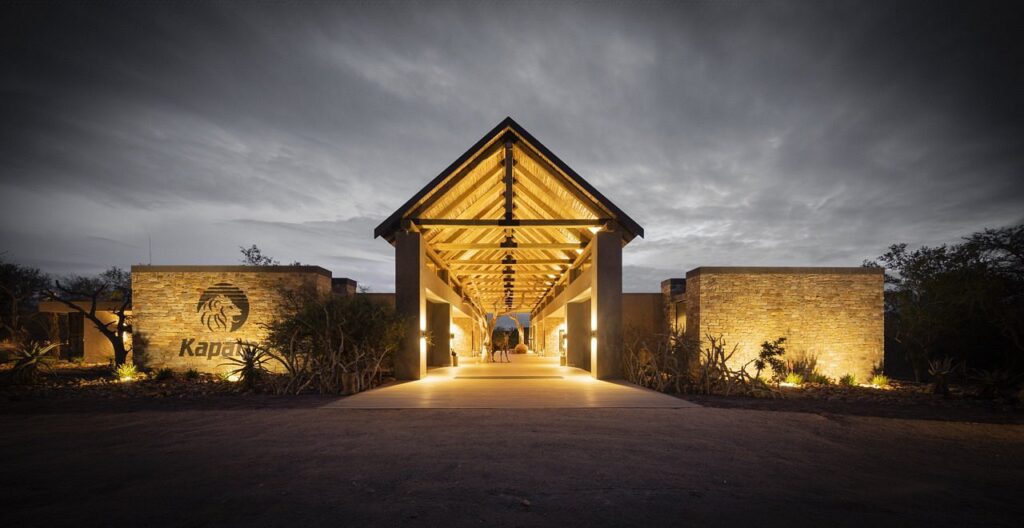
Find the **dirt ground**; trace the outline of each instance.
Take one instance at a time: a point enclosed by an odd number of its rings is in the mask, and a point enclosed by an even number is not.
[[[537,525],[564,526],[766,525],[809,526],[1019,526],[1024,514],[1024,425],[728,408],[666,409],[348,410],[318,408],[331,400],[313,397],[228,396],[196,401],[153,400],[54,402],[10,402],[0,405],[0,448],[4,460],[0,480],[0,526],[350,526],[354,525],[511,526]]]

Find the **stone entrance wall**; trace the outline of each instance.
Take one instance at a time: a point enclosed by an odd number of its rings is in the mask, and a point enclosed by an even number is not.
[[[155,368],[168,367],[180,370],[192,368],[206,372],[222,372],[230,369],[225,358],[237,354],[237,340],[260,342],[267,336],[264,326],[272,321],[281,302],[280,289],[311,285],[326,296],[331,290],[331,272],[317,266],[132,266],[132,273],[135,361],[141,366]]]
[[[819,372],[836,379],[848,373],[866,381],[873,367],[883,361],[883,270],[867,268],[733,268],[701,267],[686,273],[686,317],[688,335],[699,337],[703,347],[707,344],[707,334],[724,336],[730,351],[735,343],[739,347],[733,359],[734,365],[741,365],[756,356],[762,342],[786,336],[787,358],[805,354],[817,357]]]
[[[451,347],[459,356],[478,356],[480,348],[478,340],[479,336],[472,319],[465,317],[453,317],[452,322],[454,338]]]

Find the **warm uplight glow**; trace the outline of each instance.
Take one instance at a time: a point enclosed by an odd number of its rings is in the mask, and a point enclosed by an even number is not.
[[[237,374],[231,374],[227,376],[227,380],[230,382],[237,382],[240,380],[240,376]]]
[[[798,384],[787,382],[780,382],[780,386],[792,388],[800,388],[803,386]]]

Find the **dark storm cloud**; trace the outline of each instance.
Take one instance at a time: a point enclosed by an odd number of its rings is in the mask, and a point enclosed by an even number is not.
[[[88,271],[149,260],[150,240],[157,263],[220,263],[237,261],[237,246],[257,243],[276,259],[319,264],[385,292],[394,280],[391,247],[370,237],[372,228],[503,117],[510,114],[646,228],[647,239],[632,242],[625,253],[625,289],[656,291],[658,281],[699,265],[856,265],[894,242],[943,243],[983,227],[1024,221],[1024,118],[1020,14],[1000,3],[563,3],[355,4],[123,4],[4,7],[0,145],[0,246],[12,258],[56,271]]]

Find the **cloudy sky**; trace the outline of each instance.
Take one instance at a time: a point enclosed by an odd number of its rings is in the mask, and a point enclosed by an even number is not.
[[[1024,19],[1001,3],[788,2],[602,3],[497,2],[392,4],[202,3],[118,4],[0,7],[0,250],[5,258],[57,273],[85,273],[150,261],[155,264],[236,264],[240,245],[256,244],[279,261],[318,264],[379,291],[393,290],[393,249],[371,229],[508,114],[645,227],[646,237],[626,246],[625,290],[657,291],[659,281],[700,265],[858,265],[897,241],[938,245],[983,228],[1024,222],[1024,53],[1019,35]]]

